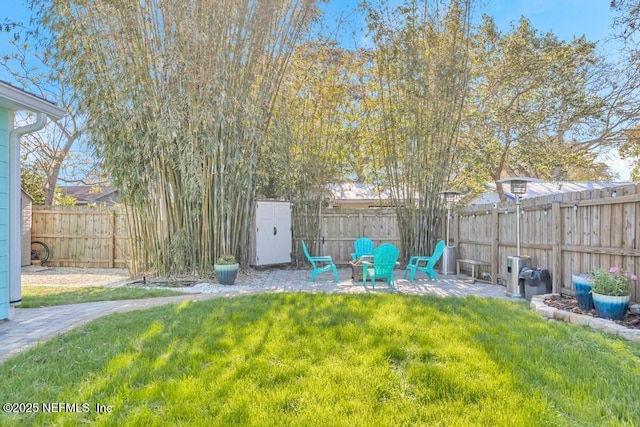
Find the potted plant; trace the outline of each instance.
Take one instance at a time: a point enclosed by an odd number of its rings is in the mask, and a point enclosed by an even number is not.
[[[220,284],[225,285],[233,285],[235,281],[238,272],[239,266],[234,256],[230,254],[224,254],[219,257],[214,265],[214,269],[216,278]]]
[[[628,272],[626,272],[617,267],[613,267],[608,271],[599,268],[592,273],[592,287],[591,292],[596,310],[599,317],[617,320],[621,320],[625,316],[630,300],[629,292],[631,281],[636,280],[637,276]]]
[[[575,295],[577,301],[579,306],[583,310],[588,311],[594,309],[593,299],[591,294],[592,280],[592,275],[589,273],[579,273],[572,275],[572,282]]]

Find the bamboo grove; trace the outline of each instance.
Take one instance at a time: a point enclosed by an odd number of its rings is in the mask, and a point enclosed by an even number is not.
[[[406,2],[406,7],[395,11],[393,20],[372,10],[368,14],[375,44],[374,74],[380,99],[379,122],[374,126],[380,148],[372,152],[372,160],[377,164],[376,171],[385,172],[384,181],[389,183],[397,211],[405,258],[415,253],[431,253],[436,240],[435,229],[442,211],[442,197],[438,194],[447,188],[454,172],[453,168],[457,152],[457,132],[468,87],[469,65],[470,1],[451,1],[447,8],[440,9],[418,1]]]
[[[347,180],[374,183],[381,189],[390,189],[400,222],[403,254],[431,253],[444,206],[439,193],[446,188],[473,189],[502,176],[522,172],[545,179],[563,179],[591,164],[589,178],[606,178],[606,169],[596,162],[594,151],[619,143],[622,130],[634,122],[637,93],[615,96],[614,70],[596,56],[594,46],[583,39],[561,42],[551,34],[540,35],[523,20],[506,34],[499,33],[487,16],[478,26],[472,25],[473,0],[365,0],[359,4],[368,29],[366,47],[347,48],[318,32],[319,4],[314,0],[73,0],[64,2],[37,0],[43,24],[53,36],[50,52],[73,85],[86,118],[91,141],[129,210],[134,274],[152,270],[161,275],[186,272],[206,273],[220,254],[231,253],[244,265],[248,263],[253,210],[255,197],[279,197],[291,200],[303,219],[294,224],[294,234],[313,242],[320,238],[318,219],[328,200],[327,186]],[[599,120],[610,112],[618,119],[615,123]]]
[[[43,19],[57,36],[56,50],[60,60],[74,66],[68,69],[88,115],[93,144],[128,207],[134,239],[132,248],[133,270],[139,272],[152,268],[160,274],[207,271],[221,253],[234,253],[242,264],[247,263],[251,212],[256,192],[256,173],[275,98],[290,54],[297,39],[315,15],[315,5],[311,1],[265,0],[178,1],[170,0],[130,1],[129,0],[56,2]]]

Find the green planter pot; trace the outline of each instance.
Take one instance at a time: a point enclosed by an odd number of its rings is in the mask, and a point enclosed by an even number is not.
[[[629,295],[623,296],[612,296],[599,294],[592,292],[593,301],[598,317],[615,320],[621,320],[625,317],[627,309],[629,305],[630,297]]]
[[[233,285],[235,281],[239,268],[239,264],[235,263],[237,264],[225,265],[214,264],[214,269],[218,282],[223,285]]]

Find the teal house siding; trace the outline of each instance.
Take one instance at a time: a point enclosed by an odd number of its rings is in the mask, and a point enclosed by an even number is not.
[[[21,302],[21,229],[22,217],[20,193],[20,140],[24,135],[39,131],[45,127],[47,120],[57,120],[64,116],[65,112],[50,102],[0,80],[0,320],[7,319],[11,320],[15,313],[15,306]],[[15,112],[25,111],[36,113],[36,120],[22,126],[14,124]]]
[[[7,109],[0,108],[0,319],[4,319],[8,317],[9,307],[9,261],[8,257],[9,239],[9,118],[13,117]]]

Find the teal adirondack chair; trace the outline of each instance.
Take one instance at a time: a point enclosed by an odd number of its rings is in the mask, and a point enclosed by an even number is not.
[[[410,276],[409,280],[413,281],[417,270],[423,272],[430,278],[437,281],[437,275],[434,269],[435,264],[440,258],[444,252],[445,244],[444,240],[440,240],[437,244],[432,255],[430,256],[412,256],[409,261],[404,274],[404,279],[410,271]],[[425,263],[425,265],[421,267],[421,263]]]
[[[334,277],[336,282],[339,282],[339,276],[335,265],[333,261],[331,256],[311,256],[308,251],[308,250],[304,241],[302,241],[302,245],[304,253],[306,257],[311,264],[313,268],[311,275],[311,281],[314,281],[315,277],[319,274],[324,272],[333,271]]]
[[[358,260],[361,256],[366,255],[373,255],[374,247],[375,246],[373,241],[365,237],[363,237],[358,239],[354,242],[354,246],[355,252],[351,254],[353,262],[354,261]]]
[[[386,243],[381,245],[373,251],[373,263],[366,261],[363,262],[363,284],[366,288],[367,277],[371,278],[372,289],[375,289],[375,282],[376,278],[386,278],[387,283],[390,287],[395,288],[395,281],[393,275],[393,271],[397,263],[399,251],[393,244]]]

